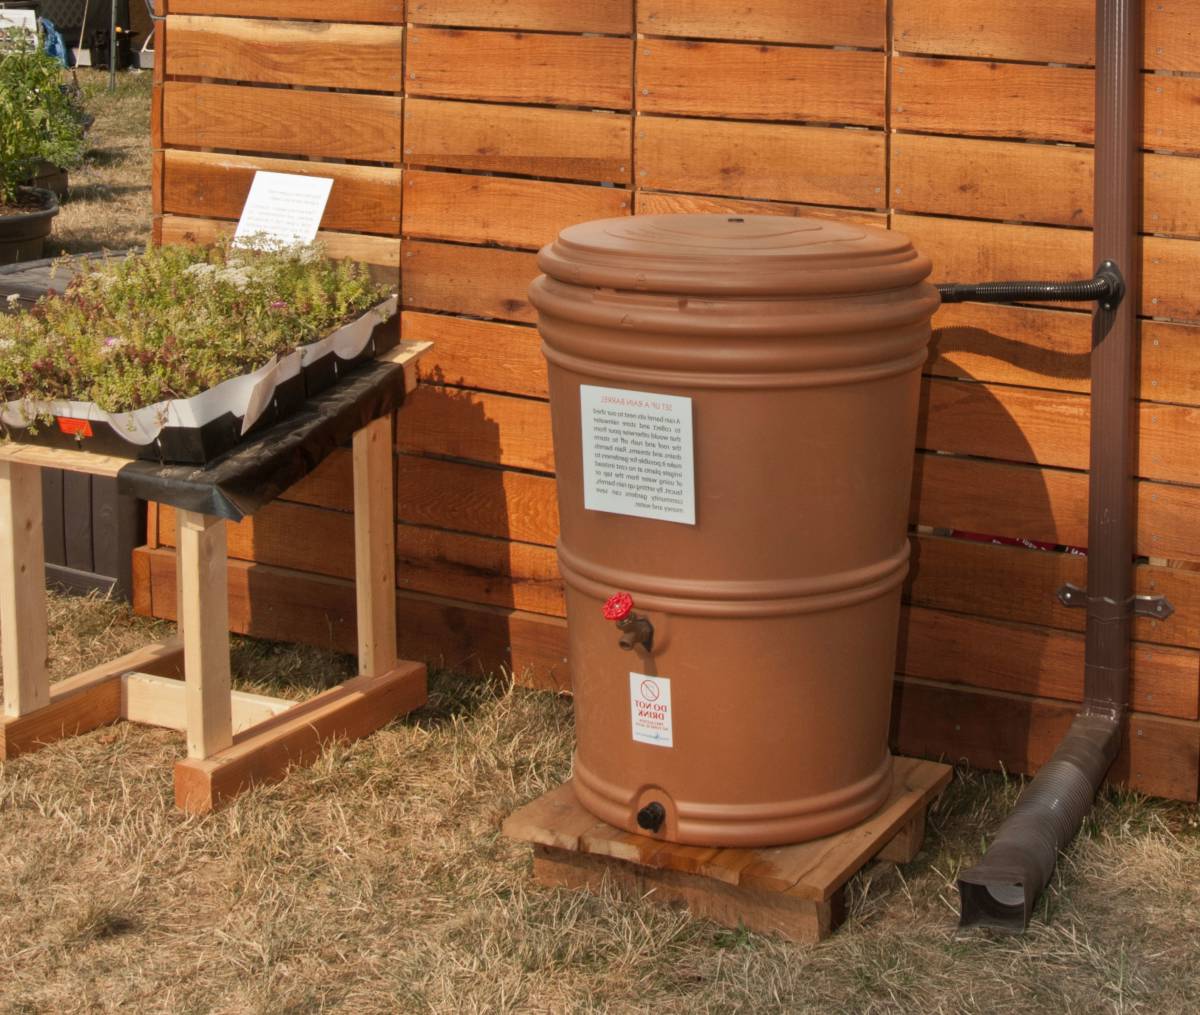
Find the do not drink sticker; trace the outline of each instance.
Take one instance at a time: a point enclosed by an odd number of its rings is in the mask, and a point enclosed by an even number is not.
[[[673,741],[670,682],[668,678],[652,676],[630,672],[630,687],[632,735],[634,741],[669,748],[673,747]]]

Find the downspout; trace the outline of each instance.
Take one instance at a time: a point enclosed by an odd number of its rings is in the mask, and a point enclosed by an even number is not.
[[[1136,316],[1139,303],[1140,275],[1137,234],[1140,223],[1140,110],[1141,3],[1137,0],[1098,0],[1096,18],[1096,108],[1094,262],[1101,266],[1094,284],[1108,271],[1123,281],[1124,292],[1101,293],[1092,319],[1091,410],[1087,591],[1068,586],[1058,593],[1065,604],[1087,607],[1084,702],[1063,740],[1023,793],[979,863],[959,875],[962,926],[982,926],[1019,934],[1028,925],[1036,899],[1049,882],[1060,850],[1073,839],[1091,808],[1097,790],[1119,752],[1128,706],[1132,622],[1135,611],[1165,618],[1171,609],[1162,599],[1140,603],[1134,594],[1134,439]]]

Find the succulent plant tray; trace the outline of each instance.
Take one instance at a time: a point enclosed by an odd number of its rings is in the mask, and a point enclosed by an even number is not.
[[[0,405],[0,420],[8,437],[17,442],[153,461],[204,465],[225,454],[249,436],[295,412],[310,397],[323,392],[361,364],[395,347],[398,341],[397,300],[393,296],[320,339],[301,346],[288,355],[275,357],[258,370],[223,382],[192,397],[165,401],[127,412],[108,412],[89,401],[11,401]]]

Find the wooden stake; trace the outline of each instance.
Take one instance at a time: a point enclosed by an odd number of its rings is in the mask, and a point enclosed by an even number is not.
[[[0,461],[0,656],[2,660],[6,716],[18,717],[47,706],[50,700],[47,667],[48,647],[43,536],[41,470],[37,466]]]
[[[379,676],[395,668],[398,660],[396,645],[395,542],[392,423],[390,416],[378,419],[355,433],[353,440],[353,466],[357,612],[360,676]]]
[[[184,632],[188,758],[206,758],[230,746],[233,740],[228,622],[229,618],[226,557],[227,547],[225,523],[220,518],[190,511],[178,511],[179,559],[181,598],[180,609]]]

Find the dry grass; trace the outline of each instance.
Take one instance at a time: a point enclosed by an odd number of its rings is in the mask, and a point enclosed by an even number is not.
[[[151,159],[149,121],[152,74],[148,71],[119,73],[117,93],[108,94],[108,72],[81,68],[77,73],[88,111],[96,117],[83,167],[70,171],[70,194],[54,224],[54,230],[47,248],[47,256],[103,250],[123,250],[144,245],[149,240],[151,217]]]
[[[123,724],[91,733],[0,768],[0,1012],[317,1012],[745,1011],[752,1012],[1186,1012],[1200,1005],[1200,843],[1195,808],[1110,793],[1061,867],[1032,932],[1017,940],[957,933],[954,877],[1012,801],[1016,784],[962,772],[933,816],[925,852],[903,869],[874,864],[852,883],[850,921],[831,941],[812,949],[723,928],[651,904],[540,889],[529,880],[527,852],[498,836],[504,815],[568,775],[571,705],[560,698],[438,675],[429,707],[358,744],[331,748],[318,763],[205,819],[183,818],[171,808],[171,761],[183,751],[181,735]],[[54,669],[59,676],[131,647],[166,625],[153,624],[108,601],[53,598]],[[349,660],[307,649],[238,640],[235,661],[239,684],[296,696],[350,671]]]

